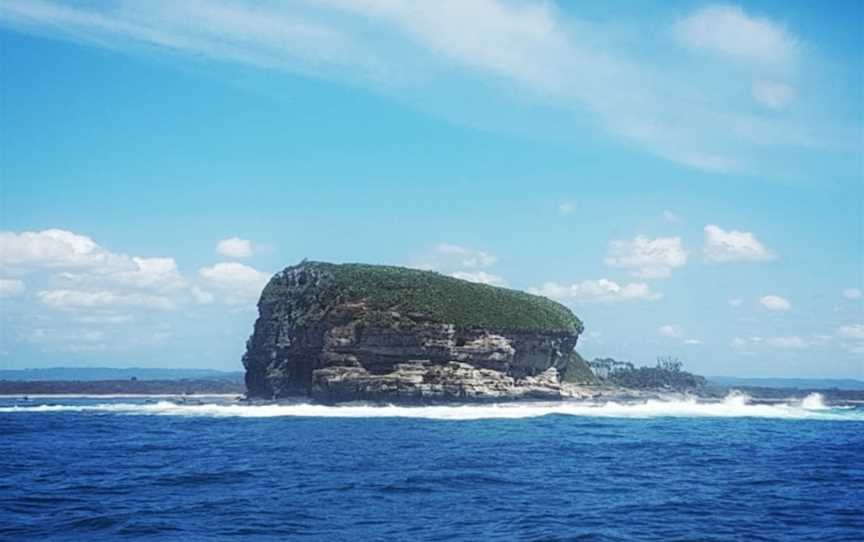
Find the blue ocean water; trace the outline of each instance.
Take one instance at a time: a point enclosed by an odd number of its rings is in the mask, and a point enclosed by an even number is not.
[[[0,540],[467,540],[864,541],[864,408],[827,408],[817,398],[781,405],[752,405],[739,396],[712,405],[689,401],[654,401],[638,405],[536,404],[409,408],[360,406],[330,407],[307,405],[254,406],[230,404],[216,397],[200,405],[179,405],[159,399],[57,397],[32,400],[0,399]]]

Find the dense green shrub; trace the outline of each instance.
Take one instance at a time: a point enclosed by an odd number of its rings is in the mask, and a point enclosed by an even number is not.
[[[364,301],[373,314],[377,311],[397,311],[406,315],[417,314],[442,322],[452,323],[459,327],[481,327],[499,330],[559,331],[570,333],[581,333],[584,325],[567,307],[546,298],[515,290],[470,282],[433,272],[400,267],[360,264],[334,264],[319,262],[304,262],[292,269],[303,266],[323,272],[332,278],[333,283],[326,288],[326,296],[334,296],[344,301]],[[282,285],[277,274],[262,294],[262,301],[279,296]]]

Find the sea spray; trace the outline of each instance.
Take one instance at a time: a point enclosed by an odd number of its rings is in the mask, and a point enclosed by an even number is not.
[[[129,415],[269,418],[274,417],[371,418],[393,417],[444,420],[514,419],[532,418],[551,415],[613,418],[706,417],[739,418],[743,417],[830,420],[864,420],[864,413],[860,409],[826,407],[820,394],[811,394],[804,399],[772,404],[752,402],[746,394],[732,392],[723,401],[705,401],[694,397],[682,399],[654,399],[637,402],[594,402],[578,401],[414,406],[351,404],[336,406],[307,403],[283,404],[278,403],[252,405],[243,403],[217,402],[198,404],[186,404],[163,400],[149,403],[112,402],[68,404],[23,404],[0,407],[0,414],[82,412]]]
[[[804,398],[801,402],[801,407],[807,410],[826,410],[830,407],[825,406],[823,394],[817,393],[811,393]]]

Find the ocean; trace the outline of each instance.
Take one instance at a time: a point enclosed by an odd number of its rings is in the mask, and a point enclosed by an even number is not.
[[[49,397],[0,399],[0,540],[328,540],[725,541],[864,541],[864,407],[826,407],[818,396],[771,405],[754,404],[738,394],[713,404],[677,400],[624,404],[554,403],[413,407],[382,406],[242,405],[221,397],[201,398],[202,404],[177,404],[164,398]]]

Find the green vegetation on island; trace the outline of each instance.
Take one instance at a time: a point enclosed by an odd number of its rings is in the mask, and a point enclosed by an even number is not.
[[[567,383],[587,385],[593,385],[601,382],[592,371],[587,362],[581,356],[578,352],[574,351],[569,356],[568,362],[560,377],[561,381]]]
[[[285,271],[303,267],[331,275],[334,283],[325,292],[334,299],[315,299],[316,304],[326,307],[334,301],[363,300],[371,311],[396,311],[407,314],[416,313],[438,321],[451,323],[462,328],[485,328],[499,330],[553,331],[579,334],[583,329],[583,323],[565,306],[543,297],[515,290],[461,280],[435,272],[390,266],[359,264],[336,264],[306,261]],[[262,292],[262,304],[274,301],[285,295],[284,284],[277,274]]]
[[[690,391],[702,389],[707,383],[706,378],[683,370],[683,363],[676,358],[667,356],[657,358],[657,365],[636,367],[631,363],[618,361],[611,358],[597,359],[587,363],[594,373],[605,382],[621,387],[633,389],[667,390],[674,391]]]

